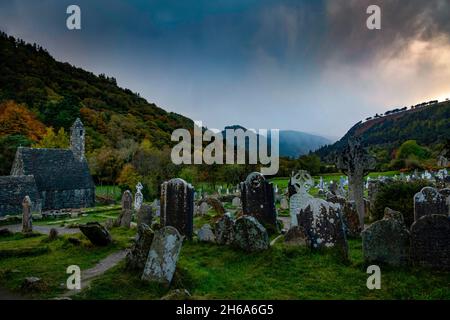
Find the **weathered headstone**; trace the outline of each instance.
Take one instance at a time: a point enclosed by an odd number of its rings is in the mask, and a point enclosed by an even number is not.
[[[198,231],[197,235],[200,242],[215,242],[215,236],[213,231],[210,225],[208,224],[204,224]]]
[[[33,231],[32,222],[32,214],[31,210],[32,204],[30,199],[29,196],[25,196],[25,197],[22,202],[22,232],[25,233],[30,233]]]
[[[411,227],[411,258],[414,265],[428,267],[435,269],[450,271],[450,218],[446,215],[437,215],[433,214],[423,216],[414,222]]]
[[[303,227],[297,226],[292,226],[287,232],[284,236],[285,242],[287,244],[291,245],[310,246],[307,234]]]
[[[336,164],[337,168],[343,171],[348,177],[348,186],[349,200],[355,201],[356,208],[358,213],[361,228],[364,228],[364,221],[365,211],[363,195],[364,195],[364,177],[375,165],[375,160],[362,146],[360,138],[353,137],[348,140],[348,144],[336,159]]]
[[[235,207],[239,207],[241,205],[241,201],[239,197],[234,197],[232,201],[232,205]]]
[[[448,188],[446,188],[439,191],[442,196],[444,197],[448,210],[448,216],[450,216],[450,189]]]
[[[207,214],[210,209],[209,205],[205,202],[202,202],[198,207],[198,214],[201,216],[203,216],[207,215]]]
[[[248,252],[260,251],[263,250],[268,249],[270,244],[268,234],[266,230],[262,225],[255,217],[249,216],[242,216],[235,221],[234,228],[234,245]]]
[[[449,209],[447,204],[446,199],[437,189],[430,187],[425,187],[414,196],[414,217],[415,221],[425,215],[437,214],[441,214],[448,215]]]
[[[105,246],[111,243],[112,239],[110,234],[107,230],[107,229],[97,222],[90,222],[88,223],[83,225],[79,225],[79,228],[84,235],[95,245],[100,246]]]
[[[284,197],[282,197],[280,201],[280,207],[282,210],[286,210],[289,209],[289,201]]]
[[[305,209],[301,209],[297,217],[299,226],[303,227],[306,232],[310,244],[312,249],[330,248],[335,247],[339,252],[341,256],[345,261],[348,257],[348,247],[342,219],[340,205],[327,202],[321,199],[313,199]]]
[[[143,204],[142,204],[140,208],[137,212],[136,218],[138,226],[142,224],[147,224],[145,225],[151,226],[153,218],[153,209],[151,205]]]
[[[194,195],[194,188],[184,180],[178,178],[163,182],[161,188],[161,226],[173,226],[183,235],[190,239],[192,238],[193,232]]]
[[[216,242],[219,244],[224,245],[228,245],[232,243],[234,239],[234,221],[230,215],[231,214],[227,213],[221,217],[215,224],[215,234]]]
[[[130,228],[130,226],[132,218],[133,210],[132,211],[133,200],[132,193],[128,190],[123,193],[121,203],[121,208],[122,206],[121,212],[118,218],[117,219],[116,224],[121,227]]]
[[[126,268],[130,270],[136,270],[142,272],[146,263],[149,251],[154,237],[154,233],[152,229],[146,224],[143,223],[138,225],[138,232],[135,239],[134,243],[131,249],[128,253],[126,257]]]
[[[314,201],[314,197],[311,196],[308,192],[308,188],[313,184],[313,180],[307,171],[301,170],[296,174],[292,174],[290,179],[292,187],[295,190],[290,197],[289,205],[291,220],[291,226],[297,226],[298,224],[297,216],[300,212],[300,210],[305,209],[311,201]]]
[[[172,280],[182,245],[183,238],[177,230],[177,229],[171,226],[166,226],[156,232],[149,252],[142,276],[142,280],[150,282],[157,282],[169,286]]]
[[[143,186],[140,182],[136,185],[136,192],[134,202],[134,208],[137,212],[140,209],[143,203],[143,196],[142,192]]]
[[[276,229],[277,225],[276,220],[277,220],[277,216],[274,199],[274,192],[272,184],[268,183],[263,175],[256,172],[254,172],[249,175],[245,181],[241,183],[241,193],[242,207],[244,215],[254,216],[259,222],[268,227]]]
[[[408,231],[403,221],[403,216],[399,213],[386,207],[384,218],[373,223],[362,232],[363,252],[364,258],[367,263],[382,263],[393,266],[407,265],[409,260],[410,236]]]

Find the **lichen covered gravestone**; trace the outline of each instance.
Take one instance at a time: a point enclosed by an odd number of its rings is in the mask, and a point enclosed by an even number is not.
[[[249,175],[245,181],[241,183],[241,195],[243,214],[255,217],[260,223],[267,227],[275,230],[277,227],[277,215],[275,207],[273,186],[269,183],[261,173],[254,172]]]
[[[209,224],[205,224],[198,230],[197,234],[199,241],[204,242],[215,242],[215,236],[213,231],[210,225]]]
[[[375,165],[375,160],[362,146],[360,138],[352,137],[354,138],[349,138],[347,146],[343,150],[336,159],[336,167],[344,172],[348,177],[349,200],[355,201],[356,208],[358,213],[361,228],[364,228],[365,205],[363,196],[364,194],[364,177]]]
[[[111,236],[107,230],[107,229],[97,222],[89,222],[89,223],[82,225],[79,226],[79,228],[84,235],[95,245],[100,246],[105,246],[111,243],[113,241],[112,240]]]
[[[221,217],[215,224],[215,238],[217,243],[223,245],[228,245],[232,243],[234,239],[234,221],[230,215],[231,214],[227,213]]]
[[[437,215],[433,214],[423,216],[413,223],[411,227],[411,258],[414,265],[429,267],[435,269],[450,271],[450,217],[443,215]]]
[[[22,202],[22,232],[25,233],[30,233],[33,231],[32,224],[32,214],[31,210],[32,204],[30,198],[26,195]]]
[[[161,187],[161,212],[160,217],[162,226],[173,226],[183,235],[191,239],[193,234],[193,224],[194,202],[194,188],[184,180],[177,178],[163,183]]]
[[[404,223],[401,213],[386,208],[384,218],[371,224],[371,225],[362,232],[363,252],[364,258],[367,263],[382,263],[393,266],[407,265],[409,260],[410,235]]]
[[[442,214],[447,215],[449,211],[448,205],[444,196],[437,189],[430,187],[425,187],[414,196],[414,217],[415,221],[426,215],[437,214]]]
[[[123,193],[121,203],[122,209],[120,214],[118,218],[117,219],[116,224],[121,227],[130,228],[130,226],[132,218],[133,211],[132,207],[133,203],[133,198],[131,192],[128,190]]]
[[[306,232],[308,239],[312,249],[332,248],[334,247],[338,250],[341,257],[345,260],[348,258],[348,247],[342,219],[339,205],[331,203],[321,199],[315,199],[311,201],[305,209],[301,209],[299,214],[297,216],[299,226],[303,227]]]
[[[152,229],[146,224],[138,224],[138,232],[135,239],[134,243],[131,249],[128,253],[126,257],[126,268],[129,270],[136,270],[142,272],[145,266],[150,248],[154,237],[154,233]]]
[[[156,232],[149,252],[142,276],[142,280],[150,282],[156,282],[164,285],[169,286],[172,280],[176,267],[180,251],[182,246],[183,238],[177,230],[171,226],[166,226]]]
[[[265,228],[261,225],[257,219],[251,216],[242,216],[235,221],[234,228],[234,245],[245,251],[250,252],[259,251],[263,250],[268,249],[270,244],[268,234]]]
[[[354,201],[348,201],[341,207],[342,211],[342,214],[346,232],[348,236],[354,238],[359,236],[361,232],[361,227],[359,222],[359,218]]]

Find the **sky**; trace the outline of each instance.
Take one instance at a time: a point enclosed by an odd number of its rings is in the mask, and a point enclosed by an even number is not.
[[[44,47],[57,59],[96,73],[115,77],[121,87],[128,88],[168,111],[172,111],[203,122],[207,127],[220,129],[228,125],[238,124],[248,128],[296,130],[313,133],[332,138],[339,138],[355,123],[377,113],[430,100],[450,98],[450,0],[164,0],[0,0],[0,30]],[[66,26],[66,8],[74,3],[81,8],[81,30],[68,30]],[[366,27],[367,7],[374,4],[381,7],[381,30],[370,30]]]

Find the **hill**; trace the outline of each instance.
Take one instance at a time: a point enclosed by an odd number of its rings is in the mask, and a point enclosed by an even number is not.
[[[149,102],[130,90],[121,88],[117,84],[116,79],[102,74],[98,76],[69,64],[56,61],[45,49],[35,44],[29,44],[8,36],[4,33],[0,33],[0,104],[8,100],[8,106],[0,107],[0,121],[3,125],[0,129],[0,157],[1,163],[0,174],[8,174],[12,154],[18,145],[29,145],[39,140],[45,133],[45,127],[52,127],[56,130],[63,128],[67,131],[76,118],[80,117],[85,125],[87,133],[86,150],[90,152],[105,146],[117,149],[122,144],[134,141],[138,143],[147,138],[154,147],[162,147],[169,144],[172,131],[177,128],[193,128],[192,120],[177,114],[168,112]]]
[[[367,146],[373,153],[383,149],[385,154],[390,155],[406,141],[411,140],[416,140],[418,144],[431,148],[437,148],[441,145],[445,144],[450,135],[450,101],[435,103],[405,110],[384,116],[380,116],[363,122],[362,121],[353,126],[340,140],[333,144],[325,146],[317,150],[315,153],[325,160],[330,160],[333,154],[340,151],[345,145],[349,137],[357,136],[361,137],[363,145]]]

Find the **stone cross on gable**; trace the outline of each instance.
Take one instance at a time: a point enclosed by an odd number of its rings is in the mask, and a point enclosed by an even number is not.
[[[351,201],[355,201],[356,206],[360,221],[361,226],[364,227],[364,200],[363,196],[364,188],[364,176],[375,167],[375,159],[363,148],[360,137],[353,137],[348,139],[348,143],[341,153],[337,156],[336,163],[337,168],[347,175],[349,180],[349,197]]]

